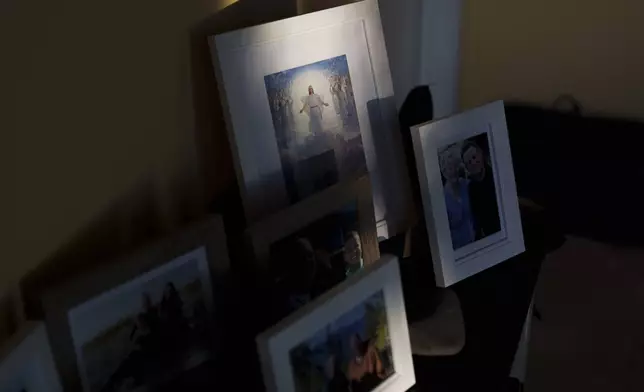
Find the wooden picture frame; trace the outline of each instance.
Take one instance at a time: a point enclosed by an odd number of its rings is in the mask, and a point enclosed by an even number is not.
[[[342,208],[351,203],[356,203],[359,226],[359,233],[362,244],[362,252],[365,266],[377,261],[380,256],[373,207],[370,178],[366,175],[357,179],[339,183],[311,197],[266,218],[247,229],[246,235],[252,250],[256,267],[263,271],[267,271],[270,258],[270,248],[272,244],[295,233],[322,218]]]
[[[294,370],[295,362],[294,358],[297,348],[312,341],[319,349],[310,349],[317,355],[310,360],[319,369],[324,369],[326,380],[332,379],[337,382],[336,375],[346,383],[360,382],[367,378],[358,379],[350,364],[343,370],[339,364],[352,361],[345,348],[349,346],[347,336],[356,337],[369,344],[366,353],[354,354],[353,358],[369,356],[371,360],[380,362],[381,373],[378,384],[372,386],[371,391],[404,392],[416,383],[409,334],[398,261],[395,256],[387,255],[303,307],[266,331],[257,336],[256,340],[266,388],[270,392],[298,392],[297,383]],[[374,309],[381,308],[376,318],[366,308],[362,314],[360,307],[367,303],[373,306],[375,297],[380,297]],[[355,319],[368,320],[378,320],[375,329],[366,321],[355,323]],[[325,373],[335,367],[333,378]],[[327,366],[332,356],[336,366]],[[327,360],[319,361],[323,353]]]
[[[54,392],[59,392],[63,391],[51,351],[44,323],[31,321],[24,323],[16,333],[0,347],[0,388],[4,391]]]
[[[446,287],[523,252],[525,248],[503,101],[498,101],[446,118],[433,121],[413,127],[411,131],[428,234],[437,285]]]
[[[125,320],[134,319],[134,325],[143,332],[146,328],[139,325],[146,297],[150,302],[150,308],[145,310],[146,315],[150,309],[159,309],[160,316],[162,304],[154,305],[155,299],[167,297],[165,291],[170,291],[169,297],[175,296],[184,307],[180,308],[185,314],[187,288],[197,293],[193,312],[201,302],[210,316],[209,320],[217,319],[218,314],[223,311],[223,294],[219,292],[225,285],[225,279],[229,271],[229,259],[223,222],[220,216],[210,216],[205,220],[180,231],[176,234],[144,247],[86,275],[64,284],[45,293],[43,303],[47,328],[63,385],[68,391],[94,391],[98,382],[95,377],[90,383],[88,375],[89,362],[85,363],[82,353],[101,336]],[[215,351],[220,344],[215,322],[211,332]],[[112,310],[110,301],[118,302],[118,310]],[[102,320],[111,320],[116,320],[104,328]],[[152,327],[147,324],[147,332],[151,334]],[[182,287],[181,279],[189,281]],[[89,330],[98,331],[93,336]],[[100,308],[101,312],[91,313]],[[159,316],[159,324],[164,320]]]

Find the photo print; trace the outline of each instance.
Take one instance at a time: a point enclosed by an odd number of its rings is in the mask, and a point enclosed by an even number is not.
[[[327,324],[305,341],[290,350],[290,360],[295,381],[295,392],[315,392],[330,391],[345,392],[372,391],[394,373],[391,345],[384,296],[381,290],[335,320]]]
[[[355,202],[322,218],[283,239],[272,244],[270,248],[269,270],[276,287],[276,314],[285,315],[297,309],[341,282],[348,276],[360,270],[364,265],[362,240],[360,236],[357,204]]]
[[[345,179],[353,177],[366,172],[367,168],[349,68],[346,56],[343,55],[265,76],[264,79],[283,171],[287,192],[291,202],[294,203],[314,193]]]
[[[194,252],[147,273],[134,280],[119,286],[73,309],[68,314],[84,390],[94,392],[127,391],[153,391],[170,384],[179,387],[186,373],[211,359],[212,344],[209,332],[212,328],[210,292],[210,282],[200,267],[200,258],[205,256],[205,252]]]
[[[491,158],[487,133],[483,133],[443,147],[438,150],[438,158],[453,250],[455,250],[494,234],[501,230],[501,224],[493,163]]]

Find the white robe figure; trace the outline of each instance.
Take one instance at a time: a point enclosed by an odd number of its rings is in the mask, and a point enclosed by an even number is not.
[[[330,90],[332,94],[333,99],[336,112],[343,120],[343,125],[346,121],[348,116],[347,97],[345,93],[342,89],[341,84],[339,77],[331,84]]]
[[[322,119],[323,107],[329,105],[324,102],[322,97],[319,95],[314,93],[313,88],[309,86],[309,95],[302,97],[303,108],[300,111],[301,114],[304,110],[309,117],[309,129],[312,135],[317,135],[322,134],[323,130],[322,123]]]

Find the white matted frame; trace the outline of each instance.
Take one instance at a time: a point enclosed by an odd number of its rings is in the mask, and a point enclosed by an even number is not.
[[[372,391],[404,392],[415,384],[415,376],[398,262],[396,257],[386,254],[377,262],[361,271],[291,315],[256,338],[266,387],[269,392],[295,392],[295,383],[289,358],[290,350],[312,335],[323,326],[340,317],[373,295],[382,292],[384,297],[391,345],[394,372]]]
[[[0,390],[5,391],[54,392],[63,392],[51,351],[44,324],[35,322],[27,322],[2,348],[0,352]]]
[[[222,216],[213,215],[174,234],[150,244],[88,274],[80,276],[49,291],[43,298],[47,331],[51,339],[52,350],[62,382],[66,390],[90,390],[88,377],[83,360],[81,347],[91,329],[103,328],[103,319],[109,319],[108,315],[93,311],[123,293],[127,293],[161,276],[172,276],[173,272],[187,265],[194,264],[203,288],[205,307],[215,320],[222,313],[223,294],[220,290],[224,287],[229,271],[229,259]],[[222,337],[213,329],[211,333],[218,347]]]
[[[428,232],[437,284],[442,287],[446,287],[523,252],[525,250],[517,195],[503,102],[497,101],[454,116],[419,125],[412,128],[412,136],[427,228]],[[464,246],[454,249],[451,236],[438,156],[438,150],[460,141],[486,133],[489,150],[489,158],[492,168],[501,230]]]
[[[289,205],[270,108],[266,96],[264,76],[339,56],[346,55],[352,82],[367,167],[372,180],[375,217],[379,230],[379,236],[393,235],[402,230],[409,219],[410,195],[393,94],[393,88],[377,1],[368,0],[211,37],[210,42],[213,61],[225,115],[237,175],[247,220],[252,223]]]

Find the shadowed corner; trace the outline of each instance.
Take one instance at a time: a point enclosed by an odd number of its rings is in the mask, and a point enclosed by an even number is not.
[[[380,200],[375,199],[375,202],[385,206],[387,213],[385,217],[390,234],[402,234],[401,228],[410,227],[416,218],[411,192],[405,190],[410,189],[410,181],[407,168],[407,163],[403,154],[403,142],[399,130],[398,118],[396,114],[395,98],[391,96],[367,101],[367,107],[369,118],[372,128],[373,141],[377,160],[376,165],[381,178],[372,178],[374,189],[381,189],[383,193]],[[387,185],[383,186],[386,179]]]
[[[44,293],[50,289],[103,264],[141,243],[154,238],[172,225],[173,218],[166,215],[159,205],[159,198],[155,193],[154,185],[149,177],[143,179],[131,190],[112,203],[104,212],[95,217],[90,223],[78,231],[77,235],[42,262],[31,272],[21,279],[20,286],[27,318],[39,319],[44,315],[40,299]]]

